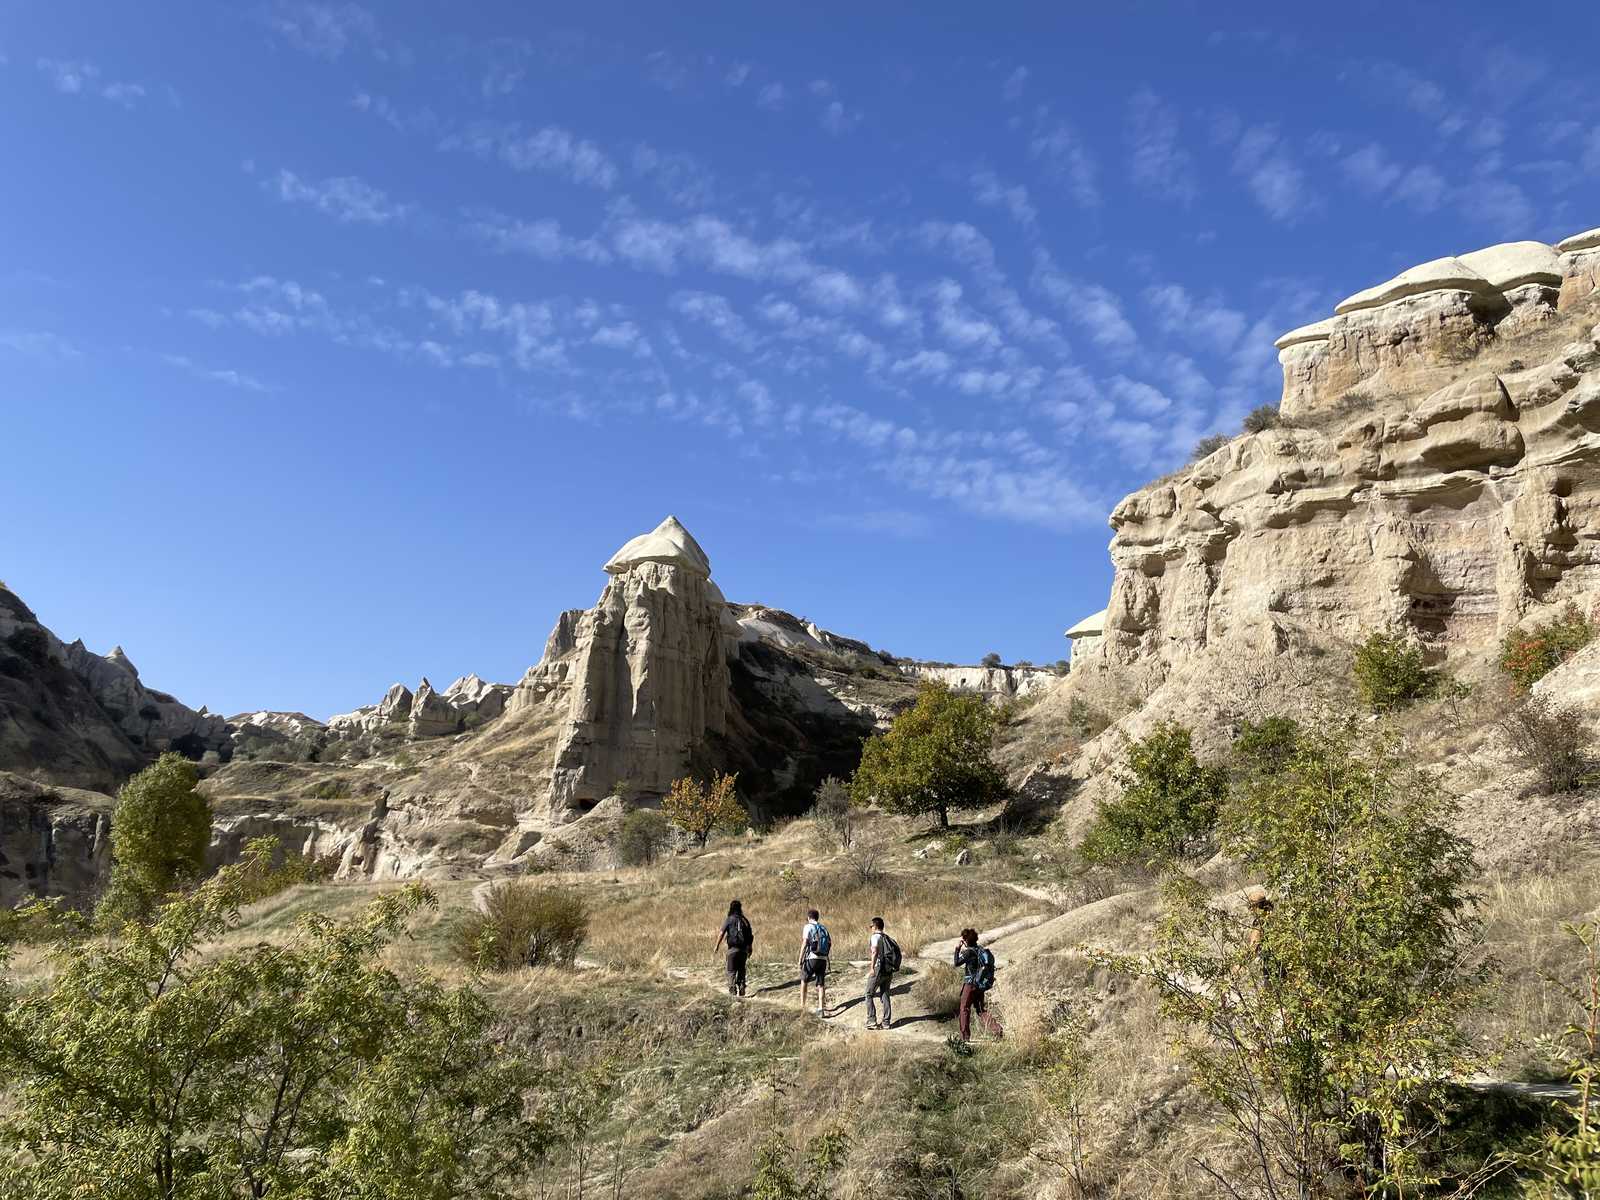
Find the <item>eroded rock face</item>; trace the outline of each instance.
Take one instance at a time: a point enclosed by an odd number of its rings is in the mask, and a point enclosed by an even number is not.
[[[209,752],[224,758],[232,751],[227,720],[218,715],[192,710],[168,694],[147,688],[140,679],[139,672],[119,645],[104,657],[93,653],[79,640],[64,648],[66,663],[85,683],[99,704],[117,723],[132,743],[151,756],[173,749],[197,761]]]
[[[569,634],[573,643],[565,684],[569,699],[557,742],[549,796],[550,816],[555,823],[582,814],[622,785],[630,797],[660,797],[690,768],[693,752],[726,731],[730,689],[728,662],[738,639],[725,599],[710,578],[707,556],[673,517],[650,533],[627,543],[605,566],[612,577],[595,607],[580,616]]]
[[[1528,241],[1507,243],[1419,265],[1339,303],[1332,318],[1287,333],[1276,342],[1285,376],[1280,409],[1286,421],[1334,425],[1352,412],[1389,397],[1430,392],[1448,379],[1456,365],[1474,358],[1489,345],[1518,337],[1588,299],[1600,284],[1600,244],[1589,231],[1552,246]]]
[[[1438,649],[1489,646],[1512,625],[1572,600],[1586,608],[1600,591],[1600,343],[1599,306],[1592,303],[1538,334],[1507,341],[1455,372],[1460,377],[1410,394],[1390,395],[1318,428],[1286,427],[1238,438],[1177,476],[1126,497],[1112,514],[1114,579],[1101,658],[1106,667],[1154,676],[1244,630],[1292,627],[1350,640],[1379,628],[1408,630]],[[1438,365],[1423,361],[1412,377],[1426,378]],[[1512,355],[1540,355],[1531,367]],[[1387,312],[1410,302],[1403,300],[1372,311]]]
[[[73,907],[88,907],[101,890],[109,870],[111,798],[100,793],[41,784],[7,772],[0,772],[0,907],[9,907],[33,898],[59,897]]]

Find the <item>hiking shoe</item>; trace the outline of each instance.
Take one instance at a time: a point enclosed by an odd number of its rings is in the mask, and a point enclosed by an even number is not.
[[[881,1030],[884,1027],[879,1023],[874,1022],[866,1024],[865,1029],[871,1031]]]

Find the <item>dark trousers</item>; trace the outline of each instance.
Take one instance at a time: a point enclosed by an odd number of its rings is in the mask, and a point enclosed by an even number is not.
[[[729,995],[744,996],[746,991],[746,969],[750,951],[746,949],[729,949],[726,958],[726,969]]]
[[[961,990],[959,1005],[959,1032],[963,1041],[970,1041],[970,1021],[972,1012],[976,1012],[984,1026],[997,1038],[1003,1037],[1003,1031],[997,1019],[986,1011],[985,992],[972,983],[964,983]]]

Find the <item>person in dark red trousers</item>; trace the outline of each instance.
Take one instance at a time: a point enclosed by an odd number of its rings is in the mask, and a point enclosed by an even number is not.
[[[986,992],[993,985],[994,959],[992,952],[978,946],[978,934],[976,930],[968,928],[963,930],[954,955],[954,964],[963,970],[963,980],[959,1004],[959,1031],[962,1041],[970,1042],[970,1028],[971,1014],[975,1011],[984,1025],[996,1039],[1004,1038],[1003,1031],[997,1019],[986,1010]]]

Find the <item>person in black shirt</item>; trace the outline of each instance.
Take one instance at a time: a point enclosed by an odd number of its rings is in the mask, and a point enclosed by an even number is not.
[[[742,912],[740,899],[733,899],[730,903],[727,917],[714,947],[714,951],[727,944],[726,969],[729,994],[742,997],[746,994],[746,969],[749,956],[753,946],[753,928]]]

